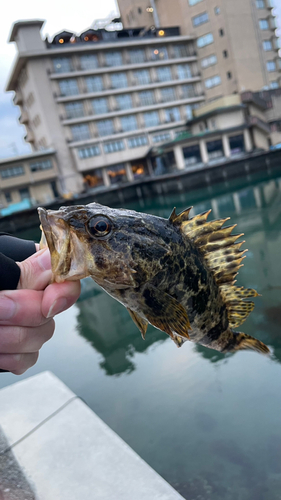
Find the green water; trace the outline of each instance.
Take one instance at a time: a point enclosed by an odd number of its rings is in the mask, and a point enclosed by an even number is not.
[[[187,194],[171,195],[126,206],[167,217],[175,205],[179,211],[194,203],[194,214],[212,207],[214,217],[230,216],[233,222],[238,224],[238,231],[245,233],[246,245],[249,250],[245,264],[239,273],[238,284],[257,289],[263,296],[256,299],[256,308],[241,329],[246,333],[251,334],[268,344],[272,352],[271,358],[252,352],[240,352],[233,355],[223,355],[188,342],[180,349],[163,333],[149,327],[146,341],[142,340],[139,332],[124,308],[95,286],[92,280],[84,280],[81,300],[68,311],[58,316],[55,337],[42,348],[38,364],[21,377],[5,374],[0,375],[0,387],[10,384],[44,370],[51,370],[76,393],[145,460],[180,492],[187,500],[281,500],[281,230],[281,177],[263,179],[249,178]],[[40,236],[36,230],[21,235],[30,238]]]

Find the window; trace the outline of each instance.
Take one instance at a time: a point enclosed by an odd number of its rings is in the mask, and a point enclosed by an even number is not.
[[[85,78],[86,85],[88,93],[89,92],[98,92],[103,90],[103,80],[101,76],[91,76],[93,77],[89,77]]]
[[[271,81],[270,84],[270,88],[273,89],[279,88],[279,86],[278,81]]]
[[[171,135],[170,132],[164,132],[153,136],[152,140],[153,140],[154,143],[168,141],[171,139]]]
[[[167,66],[166,67],[164,66],[165,67],[160,67],[156,68],[157,79],[161,82],[165,81],[169,81],[173,79],[172,78],[171,68]]]
[[[264,9],[265,7],[264,0],[256,0],[256,5],[257,9]]]
[[[177,74],[179,79],[181,80],[185,79],[190,78],[192,77],[192,73],[189,65],[188,64],[184,64],[182,65],[177,65]]]
[[[143,49],[134,49],[129,51],[129,59],[130,63],[140,63],[145,62],[146,57],[145,56],[145,50]]]
[[[80,65],[82,70],[89,70],[97,68],[99,66],[98,62],[98,58],[97,55],[93,54],[86,54],[80,56]]]
[[[208,33],[208,34],[202,36],[197,39],[197,47],[200,48],[210,44],[214,41],[212,33]]]
[[[122,57],[122,53],[117,51],[112,51],[114,52],[109,52],[105,53],[105,57],[106,65],[109,66],[121,66],[123,63]]]
[[[138,97],[139,95],[140,105],[143,106],[147,106],[152,105],[155,103],[155,99],[154,92],[149,90],[150,91],[145,91],[139,92]]]
[[[79,94],[79,91],[77,81],[74,79],[69,79],[67,80],[61,80],[59,81],[59,85],[61,96],[66,96],[75,95]]]
[[[276,71],[276,65],[275,61],[267,61],[266,66],[267,66],[267,70],[270,72]]]
[[[219,29],[219,34],[221,37],[224,36],[224,31],[221,27],[221,29]]]
[[[21,201],[25,200],[26,199],[30,200],[30,195],[29,188],[22,188],[18,190],[20,191],[19,192]]]
[[[110,75],[112,88],[120,88],[127,87],[128,85],[127,77],[126,73],[114,73]]]
[[[267,19],[260,19],[259,21],[259,25],[261,30],[268,30],[269,28],[269,24]]]
[[[127,177],[126,172],[125,164],[121,163],[123,164],[113,165],[107,168],[107,173],[109,177],[111,184],[117,184],[128,181]]]
[[[167,48],[163,46],[158,46],[160,47],[155,47],[150,49],[150,58],[153,60],[164,60],[169,58]]]
[[[196,87],[192,84],[181,85],[181,90],[182,98],[191,98],[196,96],[197,94],[195,88]]]
[[[209,78],[205,80],[205,84],[206,88],[211,88],[220,84],[221,84],[221,79],[219,75],[216,75],[216,76]]]
[[[108,111],[108,106],[107,99],[105,98],[98,98],[100,99],[95,99],[91,101],[92,107],[95,114],[100,114],[107,113]]]
[[[173,48],[174,53],[174,57],[177,58],[187,57],[191,55],[189,52],[188,48],[186,45],[182,45],[183,44],[179,45],[174,45]]]
[[[25,174],[24,167],[22,166],[14,166],[16,167],[11,167],[1,170],[1,178],[4,179],[12,177],[20,176]]]
[[[263,43],[263,47],[264,51],[269,51],[273,50],[272,44],[271,40],[264,40]]]
[[[153,112],[148,112],[143,114],[144,121],[145,123],[145,127],[151,127],[159,125],[159,115],[157,111],[151,111]]]
[[[219,15],[220,13],[220,7],[215,7],[214,9],[215,15]]]
[[[228,51],[226,50],[223,51],[223,56],[224,58],[228,58]]]
[[[229,137],[229,145],[231,153],[231,155],[240,154],[238,153],[244,152],[245,148],[244,143],[244,138],[243,134],[239,134],[239,135]]]
[[[90,138],[90,134],[89,127],[87,124],[78,124],[80,125],[71,126],[72,137],[74,141],[76,141],[88,139]]]
[[[84,112],[83,103],[80,101],[76,101],[78,102],[72,102],[65,104],[66,118],[69,119],[73,118],[78,117],[84,116]]]
[[[194,106],[188,105],[185,106],[185,111],[187,120],[191,120],[193,117],[193,111],[192,111]]]
[[[196,4],[200,2],[201,1],[203,0],[187,0],[189,1],[189,5],[191,5],[191,6]]]
[[[112,135],[114,133],[114,129],[113,120],[109,119],[105,120],[102,120],[97,122],[97,126],[98,132],[100,136]]]
[[[72,71],[72,67],[71,60],[69,57],[64,57],[60,58],[55,58],[53,59],[53,63],[54,71],[57,73],[61,73],[68,72]]]
[[[207,57],[202,59],[201,62],[201,64],[202,68],[206,68],[217,63],[217,59],[216,55],[211,55]]]
[[[123,94],[115,97],[117,105],[117,108],[121,110],[130,109],[133,107],[132,96],[129,94]]]
[[[136,116],[134,115],[129,115],[120,118],[121,126],[123,131],[129,131],[134,130],[138,128],[137,123]]]
[[[232,74],[229,70],[227,73],[227,77],[228,79],[232,79]]]
[[[138,13],[141,14],[142,12],[142,8],[140,7],[138,7]]]
[[[9,191],[5,192],[5,198],[7,203],[11,203],[12,201],[12,199],[11,192],[7,192]]]
[[[52,162],[50,159],[42,161],[30,163],[30,171],[33,172],[45,170],[52,169],[53,167]]]
[[[203,13],[198,15],[192,18],[192,23],[194,27],[196,27],[209,21],[209,16],[207,12],[205,12]]]
[[[218,140],[211,141],[206,143],[208,152],[209,160],[211,160],[219,158],[224,157],[223,147],[222,142],[222,140]]]
[[[143,136],[137,136],[130,138],[127,140],[129,148],[133,148],[142,146],[148,144],[148,140],[146,136],[142,135]]]
[[[82,159],[88,158],[90,157],[97,156],[101,154],[99,146],[91,146],[89,147],[83,148],[79,148],[78,151],[78,156]]]
[[[186,167],[192,166],[202,162],[201,156],[200,149],[199,145],[191,145],[193,146],[184,147],[183,150],[184,162]]]
[[[177,100],[176,99],[175,89],[172,87],[165,87],[167,88],[162,88],[160,92],[161,92],[161,97],[162,101],[166,102],[171,101]]]
[[[148,70],[138,70],[133,73],[133,75],[138,85],[150,83],[151,81],[151,79],[150,74]]]
[[[165,121],[168,122],[173,122],[180,121],[181,119],[179,108],[175,107],[171,107],[173,108],[168,108],[164,110],[165,116]]]
[[[125,149],[124,141],[120,140],[116,140],[118,141],[114,141],[106,143],[105,143],[103,147],[106,154],[121,151]]]

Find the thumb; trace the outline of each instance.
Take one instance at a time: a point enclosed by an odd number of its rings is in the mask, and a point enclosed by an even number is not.
[[[17,264],[20,268],[21,271],[20,278],[17,288],[21,289],[44,290],[50,282],[52,274],[51,269],[51,262],[50,253],[48,249],[44,249],[34,254],[27,259],[21,262],[17,262]]]

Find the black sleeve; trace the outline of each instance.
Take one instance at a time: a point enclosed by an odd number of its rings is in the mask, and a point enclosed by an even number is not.
[[[0,290],[8,290],[16,289],[17,287],[20,276],[20,269],[15,261],[21,262],[36,252],[35,244],[33,241],[23,240],[6,234],[0,233]]]

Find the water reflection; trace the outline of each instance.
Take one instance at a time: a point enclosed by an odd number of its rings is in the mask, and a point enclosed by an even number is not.
[[[85,286],[82,287],[82,293],[77,305],[79,309],[78,322],[78,329],[80,334],[88,340],[91,344],[102,356],[102,360],[99,365],[105,370],[107,375],[118,375],[122,373],[129,373],[136,369],[133,359],[134,353],[138,352],[141,353],[147,351],[150,346],[156,342],[163,341],[169,338],[165,334],[153,328],[149,328],[147,334],[145,342],[141,337],[139,330],[135,327],[129,314],[125,308],[104,292],[90,278],[86,280],[87,284],[87,289],[85,292]]]
[[[238,284],[248,287],[255,287],[263,296],[262,300],[256,300],[256,310],[250,316],[242,330],[257,337],[272,347],[274,356],[277,361],[281,362],[281,332],[280,328],[281,320],[281,291],[278,287],[279,280],[277,276],[278,271],[281,240],[279,229],[281,225],[281,177],[269,181],[226,193],[222,193],[215,197],[207,197],[205,191],[205,199],[194,204],[192,215],[203,212],[212,207],[214,217],[223,217],[230,216],[233,221],[238,223],[238,230],[242,230],[246,234],[247,245],[250,249],[246,262],[246,266],[240,273]],[[124,373],[130,373],[135,369],[134,358],[135,353],[144,353],[156,342],[168,340],[167,335],[150,327],[144,342],[125,308],[110,297],[97,286],[92,280],[88,278],[87,285],[84,285],[80,301],[78,303],[79,313],[78,320],[80,332],[102,356],[100,365],[107,375],[118,375]],[[153,210],[146,210],[162,216],[167,217],[175,203],[178,211],[193,203],[189,196],[181,196],[177,198],[170,196],[164,197],[153,204]],[[194,344],[194,349],[205,359],[213,363],[226,362],[232,354],[224,355],[216,351]],[[143,206],[142,211],[147,209]]]

